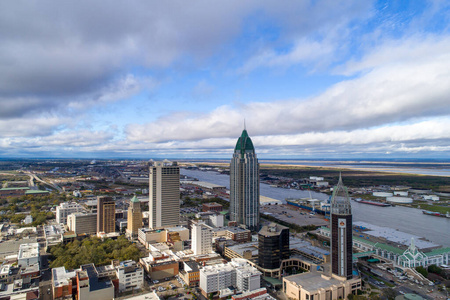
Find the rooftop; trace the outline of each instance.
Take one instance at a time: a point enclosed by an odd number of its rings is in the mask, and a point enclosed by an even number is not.
[[[57,268],[53,268],[52,271],[52,280],[54,283],[54,287],[59,287],[68,284],[68,281],[72,278],[76,276],[76,271],[68,271],[63,267],[59,267]]]
[[[237,253],[242,256],[243,256],[244,252],[246,251],[250,251],[252,252],[252,256],[254,256],[258,255],[258,242],[251,242],[247,243],[239,244],[231,246],[227,246],[228,249],[233,251]]]
[[[328,289],[333,286],[341,285],[342,282],[334,278],[326,276],[320,273],[314,272],[309,272],[285,277],[285,279],[295,283],[300,286],[309,293],[313,293],[321,289]]]
[[[262,228],[259,232],[260,235],[269,236],[273,236],[280,235],[281,231],[285,229],[287,229],[289,228],[275,223],[271,223],[271,224],[262,227]]]
[[[29,243],[27,244],[21,244],[19,248],[18,259],[35,257],[39,256],[39,243]]]

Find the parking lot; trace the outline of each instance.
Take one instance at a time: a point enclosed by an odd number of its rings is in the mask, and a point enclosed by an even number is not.
[[[267,205],[261,207],[261,213],[264,213],[283,221],[301,226],[313,225],[318,226],[324,226],[329,225],[329,221],[324,219],[323,215],[319,215],[317,214],[311,215],[309,211],[298,209],[294,209],[286,205]]]

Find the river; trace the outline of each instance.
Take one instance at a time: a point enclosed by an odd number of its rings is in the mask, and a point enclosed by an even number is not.
[[[420,209],[399,206],[393,207],[380,207],[358,203],[352,200],[353,221],[363,221],[375,225],[397,229],[400,231],[427,238],[430,241],[443,246],[450,247],[450,218],[443,218],[424,215]],[[305,191],[273,187],[267,184],[261,183],[260,188],[261,195],[283,201],[287,198],[304,198],[310,196],[309,191]],[[200,180],[220,185],[229,188],[230,181],[228,175],[221,174],[217,172],[209,171],[190,170],[182,169],[181,174],[196,178]],[[311,192],[312,198],[323,200],[328,199],[329,196],[323,193]],[[345,178],[343,178],[344,183],[345,185]]]

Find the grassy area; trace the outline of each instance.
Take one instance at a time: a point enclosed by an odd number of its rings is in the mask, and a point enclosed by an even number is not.
[[[420,204],[420,209],[436,212],[438,212],[444,214],[448,212],[450,212],[450,206],[441,206],[429,204]]]

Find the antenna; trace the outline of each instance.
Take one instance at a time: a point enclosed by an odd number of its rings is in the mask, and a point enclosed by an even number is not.
[[[244,117],[244,130],[246,130],[246,121]]]

